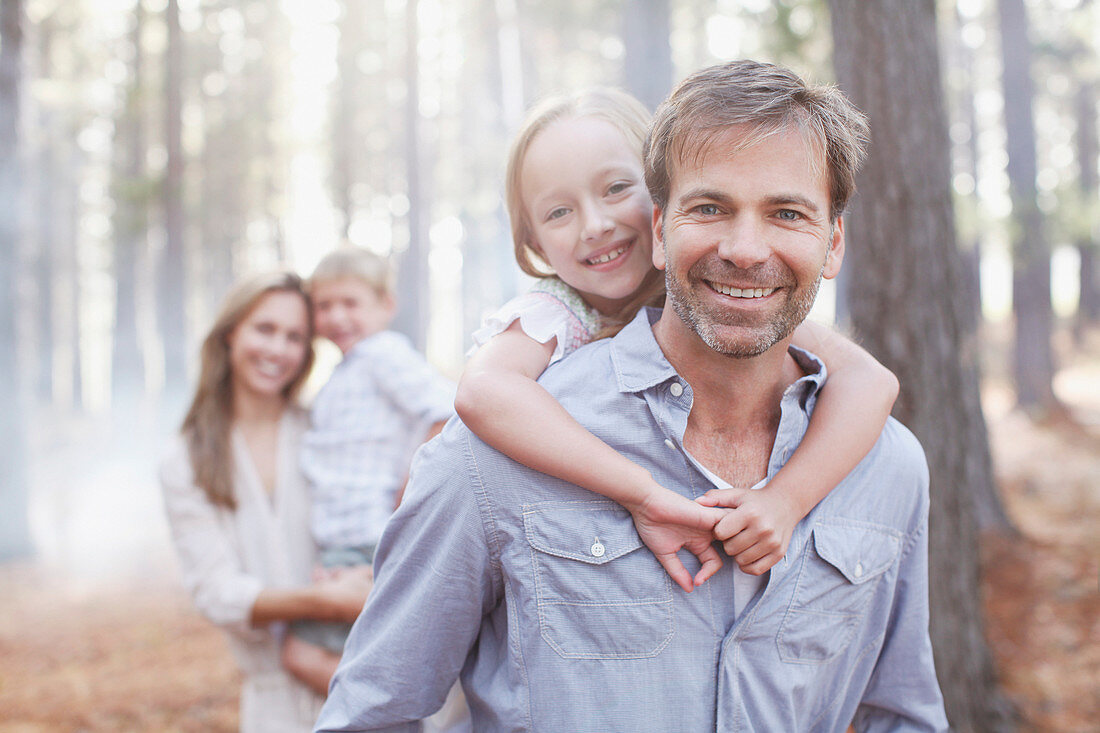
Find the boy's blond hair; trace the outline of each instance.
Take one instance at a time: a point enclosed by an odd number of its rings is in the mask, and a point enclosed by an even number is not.
[[[389,260],[361,247],[351,246],[343,246],[325,255],[317,265],[307,283],[308,290],[312,291],[318,283],[347,278],[356,278],[383,296],[394,296],[393,272]]]

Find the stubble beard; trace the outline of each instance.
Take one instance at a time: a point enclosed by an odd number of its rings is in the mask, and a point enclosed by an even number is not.
[[[775,287],[776,283],[785,283],[787,290],[786,300],[776,313],[765,315],[763,320],[752,318],[736,312],[714,312],[703,305],[688,284],[677,279],[673,274],[674,267],[666,265],[665,274],[667,298],[677,316],[711,349],[728,357],[741,359],[759,356],[790,335],[805,320],[815,301],[824,270],[824,263],[811,285],[798,289],[796,276],[785,265],[765,263],[749,270],[728,266],[716,266],[705,260],[693,266],[687,275],[690,281],[699,283],[699,287],[709,288],[705,281],[711,280],[720,282],[735,274],[734,280],[741,284],[760,283],[759,287]],[[723,327],[732,327],[741,331],[740,335],[727,337],[722,334]]]

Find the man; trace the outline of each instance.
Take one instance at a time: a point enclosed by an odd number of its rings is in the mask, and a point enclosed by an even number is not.
[[[732,561],[691,595],[675,591],[655,558],[644,550],[627,511],[586,491],[526,469],[491,450],[455,421],[420,454],[405,504],[392,520],[379,550],[375,594],[354,629],[318,725],[320,730],[416,730],[416,722],[435,710],[460,674],[477,731],[841,731],[854,721],[857,730],[946,730],[927,629],[927,471],[919,445],[908,431],[891,420],[871,454],[798,525],[785,555],[750,598],[736,597]],[[695,499],[716,486],[751,486],[778,470],[802,437],[825,374],[816,357],[787,347],[791,332],[810,310],[820,278],[836,276],[843,256],[843,212],[865,144],[866,125],[862,115],[834,90],[808,88],[786,69],[750,62],[737,62],[701,71],[683,82],[658,112],[647,149],[646,178],[654,199],[655,264],[666,271],[670,306],[641,312],[617,337],[585,347],[540,380],[584,426],[651,472],[657,481]]]

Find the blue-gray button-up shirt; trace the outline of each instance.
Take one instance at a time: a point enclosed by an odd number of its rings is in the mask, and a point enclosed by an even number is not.
[[[771,570],[766,585],[735,619],[732,560],[691,595],[678,590],[642,543],[626,510],[587,491],[528,469],[483,444],[456,419],[442,433],[418,454],[404,502],[387,527],[376,557],[375,590],[352,632],[317,726],[319,731],[410,730],[440,706],[456,677],[461,679],[476,731],[843,731],[850,722],[860,731],[943,730],[947,727],[928,634],[927,559],[927,469],[921,448],[910,432],[891,419],[871,454],[796,527],[786,557]],[[590,344],[544,374],[540,382],[587,428],[652,473],[657,481],[693,499],[713,487],[682,447],[693,391],[665,359],[650,330],[659,311],[644,311],[615,338]],[[820,362],[804,352],[791,351],[807,374],[786,390],[768,473],[775,474],[801,439],[825,374]],[[692,573],[699,564],[685,551],[681,557]]]

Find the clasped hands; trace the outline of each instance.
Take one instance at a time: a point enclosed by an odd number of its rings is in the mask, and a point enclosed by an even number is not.
[[[725,552],[745,573],[762,575],[785,555],[794,527],[801,518],[795,506],[782,492],[769,487],[755,490],[741,489],[714,489],[693,501],[662,487],[660,491],[650,492],[645,501],[631,511],[639,535],[674,581],[688,593],[711,577],[722,565],[723,561],[713,543],[719,541]],[[703,565],[692,577],[676,553],[684,548],[696,556]]]

